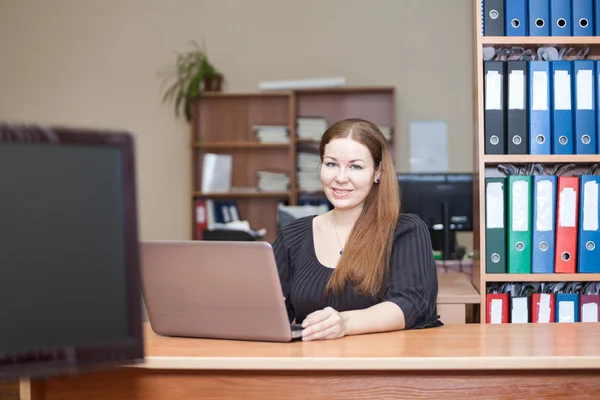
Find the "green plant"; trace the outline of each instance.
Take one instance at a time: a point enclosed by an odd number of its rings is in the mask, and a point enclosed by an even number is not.
[[[221,84],[223,79],[222,75],[209,60],[206,51],[198,45],[196,41],[190,39],[191,50],[178,53],[174,65],[170,65],[159,70],[158,74],[163,77],[165,81],[173,81],[163,94],[162,103],[169,101],[174,102],[175,114],[178,118],[182,112],[189,123],[191,117],[191,104],[193,100],[201,96],[203,90],[220,90]]]

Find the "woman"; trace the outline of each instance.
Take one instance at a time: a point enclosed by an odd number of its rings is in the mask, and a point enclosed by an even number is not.
[[[281,231],[273,244],[280,279],[290,322],[294,320],[303,325],[303,340],[328,339],[357,334],[439,326],[436,304],[438,289],[437,276],[428,229],[417,216],[400,214],[399,190],[393,161],[385,138],[373,123],[359,119],[346,119],[333,125],[323,134],[319,148],[321,161],[320,178],[325,194],[334,207],[331,211],[318,216],[302,217],[286,225]]]

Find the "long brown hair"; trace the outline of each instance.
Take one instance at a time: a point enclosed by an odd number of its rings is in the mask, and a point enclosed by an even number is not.
[[[400,207],[399,188],[394,163],[386,140],[376,125],[363,119],[353,118],[340,121],[329,127],[322,136],[319,148],[321,163],[323,160],[325,147],[332,139],[349,138],[366,146],[372,156],[375,168],[380,167],[380,183],[374,183],[363,204],[363,209],[348,238],[342,255],[326,287],[326,294],[338,293],[344,289],[346,282],[351,282],[357,293],[374,297],[379,296],[384,289],[391,252],[393,234],[397,224]]]

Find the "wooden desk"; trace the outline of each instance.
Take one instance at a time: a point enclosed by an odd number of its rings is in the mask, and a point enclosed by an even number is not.
[[[438,272],[438,299],[437,301],[439,318],[446,324],[463,324],[468,321],[467,314],[473,304],[480,304],[480,295],[473,285],[470,278],[467,274],[459,272]]]
[[[147,328],[147,359],[144,364],[98,373],[51,379],[44,382],[22,382],[22,397],[34,400],[109,400],[142,399],[146,400],[229,399],[395,399],[399,398],[432,399],[449,398],[453,399],[564,398],[596,398],[600,390],[600,323],[572,324],[483,325],[477,324],[451,325],[434,329],[356,336],[327,341],[280,343],[267,343],[171,338],[158,337]]]

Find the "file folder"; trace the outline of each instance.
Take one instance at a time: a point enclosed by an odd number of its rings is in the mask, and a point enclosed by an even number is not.
[[[505,36],[528,36],[527,21],[527,3],[522,0],[505,0]]]
[[[532,245],[532,252],[531,273],[554,273],[555,232],[556,218],[556,193],[557,177],[552,175],[533,175],[533,202]]]
[[[491,324],[509,323],[509,297],[508,293],[486,293],[486,323]]]
[[[552,96],[552,101],[551,105],[552,111],[552,150],[553,154],[574,154],[574,146],[572,100],[571,90],[572,82],[572,62],[568,60],[557,60],[555,61],[550,61]]]
[[[550,323],[555,321],[555,317],[554,313],[555,309],[555,295],[552,293],[533,293],[531,296],[532,310],[531,323]]]
[[[595,60],[573,60],[573,77],[575,81],[573,85],[574,110],[573,123],[575,146],[575,154],[597,154],[597,125],[596,102],[595,93],[596,89],[595,74]]]
[[[594,36],[595,31],[594,10],[594,0],[571,0],[572,4],[572,17],[573,23],[572,36]]]
[[[506,123],[507,131],[507,154],[527,154],[529,148],[528,141],[529,137],[528,130],[528,65],[528,61],[522,60],[510,60],[506,62],[506,71],[508,78],[508,84],[506,90],[507,103],[506,107],[507,111],[507,119]],[[520,4],[525,4],[521,0]]]
[[[484,122],[485,144],[484,148],[485,154],[505,154],[505,93],[504,86],[505,66],[506,62],[499,60],[486,60],[484,64]]]
[[[580,308],[581,322],[599,322],[600,306],[600,282],[590,282],[585,285],[581,294],[580,295]]]
[[[551,120],[551,105],[550,76],[550,63],[547,61],[529,61],[528,72],[528,94],[529,126],[528,130],[530,136],[528,141],[530,154],[543,154],[548,155],[552,153]]]
[[[550,36],[572,36],[572,17],[571,0],[550,0],[550,15],[551,21],[550,32]]]
[[[577,257],[578,216],[579,206],[579,177],[575,176],[558,176],[557,181],[557,214],[556,237],[555,266],[555,273],[576,273]]]
[[[529,323],[530,319],[530,297],[526,295],[522,296],[511,296],[511,308],[510,323]]]
[[[579,294],[575,293],[556,293],[556,312],[556,322],[561,323],[566,323],[579,322]]]
[[[506,177],[485,177],[485,220],[486,226],[485,230],[486,264],[486,273],[506,273],[507,262],[506,255]]]
[[[505,5],[504,0],[485,0],[483,3],[484,36],[505,36]]]
[[[599,200],[600,188],[600,175],[580,175],[580,210],[578,232],[577,272],[582,273],[600,273],[600,222],[599,218],[600,204]]]
[[[528,24],[529,36],[550,36],[550,15],[549,0],[529,0],[528,9]]]
[[[594,7],[595,11],[594,16],[594,29],[595,33],[594,36],[600,36],[600,0],[594,0],[595,2]]]
[[[511,175],[507,177],[508,193],[508,220],[507,249],[508,254],[507,273],[531,273],[531,224],[532,218],[531,205],[532,175]]]

